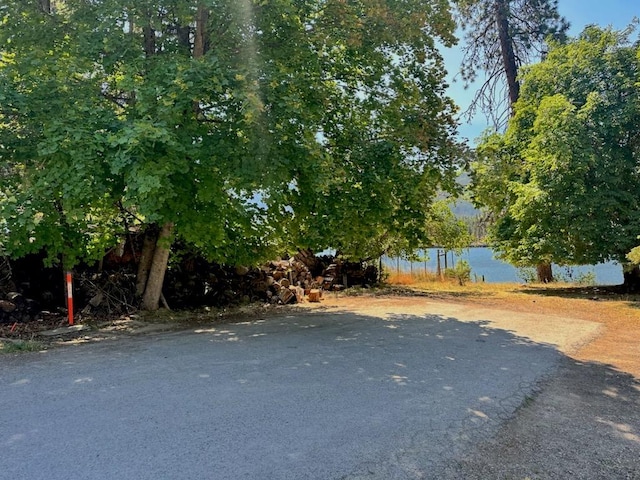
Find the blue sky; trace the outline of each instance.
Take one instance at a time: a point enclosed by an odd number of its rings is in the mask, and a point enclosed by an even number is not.
[[[568,19],[571,25],[569,34],[574,36],[580,33],[586,25],[595,24],[602,26],[612,26],[620,30],[630,24],[634,17],[640,17],[640,1],[636,0],[559,0],[559,12]],[[464,89],[461,81],[452,81],[459,68],[461,57],[460,48],[454,48],[444,52],[447,69],[450,73],[450,86],[449,94],[463,110],[467,107],[473,95],[472,86],[468,91]],[[470,139],[471,144],[487,126],[486,120],[480,113],[469,123],[462,123],[459,129],[461,137]]]

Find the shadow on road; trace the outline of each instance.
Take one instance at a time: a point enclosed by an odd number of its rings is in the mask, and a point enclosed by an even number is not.
[[[469,322],[438,315],[409,315],[389,313],[381,317],[353,313],[320,311],[230,324],[201,326],[194,331],[155,335],[16,357],[0,357],[0,387],[5,405],[20,406],[0,410],[0,469],[10,478],[38,478],[39,472],[48,472],[48,479],[77,478],[91,470],[93,479],[129,478],[156,479],[178,472],[181,478],[318,479],[520,478],[565,478],[566,472],[606,473],[603,478],[625,478],[622,474],[638,474],[640,391],[634,378],[603,365],[580,364],[562,355],[554,348],[491,326],[486,321]],[[577,474],[574,478],[600,478]]]
[[[531,287],[513,290],[514,293],[520,293],[551,297],[600,301],[625,301],[634,306],[640,305],[640,294],[634,293],[630,293],[621,285],[614,286],[610,285],[599,286],[565,287],[554,286],[546,287]]]

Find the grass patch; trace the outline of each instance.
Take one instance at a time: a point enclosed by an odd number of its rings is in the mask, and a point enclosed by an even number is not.
[[[386,281],[388,283],[392,285],[413,285],[421,283],[428,283],[443,282],[446,280],[444,276],[441,279],[436,273],[427,271],[421,271],[413,272],[402,271],[398,272],[390,273]]]
[[[467,281],[461,281],[459,276],[451,269],[443,270],[442,275],[423,270],[411,272],[403,271],[390,273],[385,283],[392,287],[407,287],[413,290],[438,294],[449,294],[453,296],[492,296],[500,292],[508,292],[520,287],[518,284],[510,283],[494,283],[474,282],[470,279]]]
[[[12,341],[0,340],[0,354],[11,354],[16,353],[35,352],[40,351],[44,349],[44,345],[39,342],[31,340],[20,340]]]

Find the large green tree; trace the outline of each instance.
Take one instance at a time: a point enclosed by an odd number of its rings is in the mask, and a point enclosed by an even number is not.
[[[554,44],[545,60],[523,72],[520,100],[514,105],[516,113],[505,134],[488,134],[478,146],[479,158],[474,167],[474,195],[493,211],[497,219],[493,232],[498,248],[506,259],[517,265],[533,265],[539,262],[555,262],[561,264],[590,264],[610,260],[625,262],[625,255],[636,243],[640,228],[640,178],[638,159],[640,141],[639,48],[628,41],[632,30],[620,31],[590,27],[566,45]]]
[[[445,97],[444,71],[435,41],[451,44],[453,25],[447,2],[432,0],[349,2],[338,0],[137,0],[5,0],[0,11],[0,157],[3,179],[0,195],[2,248],[14,257],[42,249],[69,268],[81,260],[92,259],[133,225],[147,230],[139,273],[139,292],[147,309],[157,308],[172,241],[176,235],[211,258],[228,263],[251,262],[281,248],[335,246],[361,258],[372,251],[371,244],[390,237],[413,246],[425,241],[424,216],[436,189],[450,186],[457,147],[451,139],[455,129],[453,103]]]

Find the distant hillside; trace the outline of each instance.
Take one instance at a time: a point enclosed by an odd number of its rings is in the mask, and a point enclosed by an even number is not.
[[[473,206],[469,201],[463,200],[457,200],[451,207],[452,212],[458,217],[467,216],[473,217],[477,215],[481,212]]]
[[[455,203],[451,205],[451,209],[454,214],[458,217],[474,217],[481,212],[473,206],[471,202],[463,199],[458,199]],[[457,183],[465,187],[469,184],[471,180],[468,173],[464,172],[457,178]],[[447,198],[449,195],[442,195],[438,198]]]

